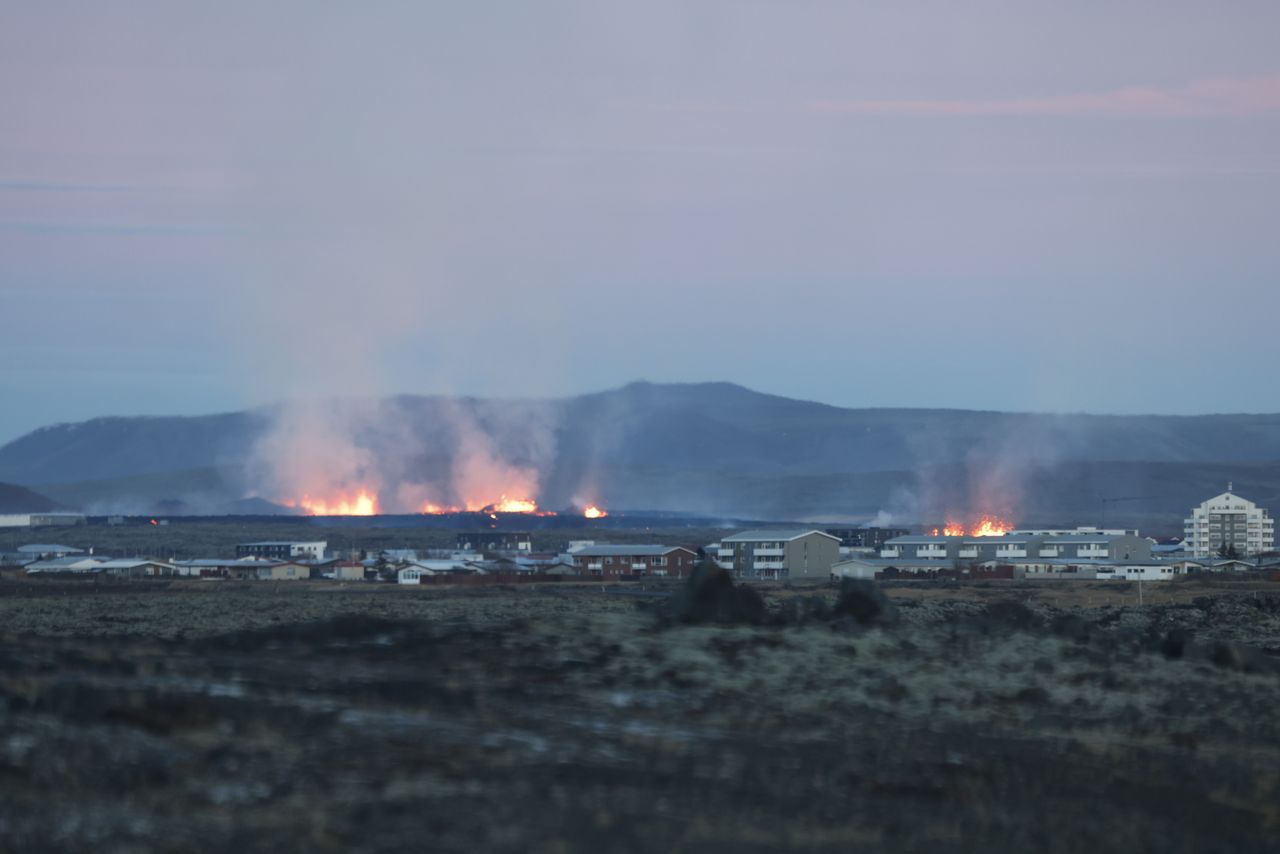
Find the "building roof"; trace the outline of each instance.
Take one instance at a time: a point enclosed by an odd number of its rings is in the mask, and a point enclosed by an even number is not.
[[[942,544],[954,541],[958,541],[963,538],[957,537],[950,537],[942,535],[906,535],[895,537],[885,541],[884,545],[890,547],[897,545],[909,545]]]
[[[574,557],[619,556],[662,556],[676,550],[681,550],[694,553],[691,549],[681,546],[651,545],[602,545],[585,547],[573,553]]]
[[[792,541],[808,535],[815,534],[837,541],[841,538],[817,529],[764,529],[744,531],[721,539],[723,543],[736,542],[782,541]]]
[[[984,561],[982,565],[995,564],[1016,566],[1027,565],[1080,566],[1154,566],[1169,567],[1183,561],[1155,560],[1118,560],[1102,558],[1017,558]],[[953,560],[940,558],[876,558],[854,557],[837,562],[832,568],[845,564],[857,564],[880,567],[914,567],[951,568],[955,565]]]
[[[856,564],[882,568],[907,566],[914,567],[924,567],[946,569],[954,568],[954,562],[946,559],[896,558],[862,557],[853,557],[839,561],[832,565],[832,569],[844,565]]]
[[[1005,544],[1020,544],[1043,538],[1029,535],[1013,535],[1007,534],[1000,536],[968,537],[961,538],[963,545],[980,545],[988,543],[994,543],[998,545]]]
[[[135,558],[122,558],[106,560],[99,564],[98,569],[128,569],[152,565],[161,566],[171,566],[167,562],[158,560]]]
[[[468,561],[460,561],[444,559],[424,559],[410,562],[406,568],[417,568],[432,571],[448,571],[465,566]]]
[[[263,567],[279,565],[285,562],[256,558],[238,558],[234,559],[201,559],[175,560],[173,565],[192,568],[239,567]]]
[[[1132,560],[1101,558],[1037,558],[1030,557],[998,561],[1010,565],[1036,565],[1073,566],[1155,566],[1168,567],[1173,566],[1175,562],[1156,560]]]
[[[28,571],[55,570],[71,569],[82,564],[87,564],[89,568],[95,568],[110,558],[98,558],[85,555],[77,555],[36,561],[25,566]]]
[[[237,544],[243,547],[280,546],[309,545],[326,544],[326,541],[320,540],[311,540],[309,541],[264,541]]]
[[[19,553],[28,554],[43,554],[50,553],[73,554],[84,553],[83,549],[73,547],[59,544],[30,544],[20,546],[16,549]]]

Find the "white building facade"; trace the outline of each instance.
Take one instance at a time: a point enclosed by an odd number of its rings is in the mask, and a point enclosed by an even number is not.
[[[1270,551],[1274,548],[1274,521],[1267,510],[1235,494],[1229,484],[1226,492],[1207,500],[1191,511],[1190,517],[1184,520],[1184,548],[1187,555],[1193,557],[1208,557],[1217,555],[1221,552],[1234,551],[1234,556],[1244,557]]]

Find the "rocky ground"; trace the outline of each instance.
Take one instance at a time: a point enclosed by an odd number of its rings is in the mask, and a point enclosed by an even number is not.
[[[743,591],[709,577],[697,591],[676,591],[553,586],[489,590],[397,589],[392,586],[0,583],[0,850],[127,851],[175,850],[702,851],[846,850],[1273,851],[1280,836],[1280,586],[1169,589],[1138,607],[1131,590],[1077,583],[1071,593],[1012,583],[877,588]]]

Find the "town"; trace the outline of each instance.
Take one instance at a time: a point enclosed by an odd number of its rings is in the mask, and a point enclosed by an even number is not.
[[[1206,572],[1280,580],[1280,554],[1275,551],[1274,522],[1268,510],[1235,493],[1229,483],[1227,490],[1192,508],[1183,523],[1184,536],[1159,540],[1142,536],[1138,529],[1085,526],[1070,528],[1019,528],[985,521],[970,528],[949,525],[923,534],[887,527],[766,527],[736,532],[709,543],[599,542],[588,539],[562,541],[556,549],[536,549],[531,533],[518,531],[457,532],[453,548],[331,548],[326,540],[273,540],[238,543],[234,554],[179,558],[151,555],[110,555],[60,543],[27,543],[0,555],[0,578],[83,577],[279,581],[389,582],[402,585],[526,583],[601,579],[611,581],[687,577],[702,561],[721,567],[741,581],[824,582],[846,578],[877,580],[959,579],[1169,581]],[[83,524],[83,515],[17,514],[0,519],[7,527],[43,528]]]

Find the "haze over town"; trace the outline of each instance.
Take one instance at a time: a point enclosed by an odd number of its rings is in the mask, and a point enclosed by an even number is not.
[[[1274,852],[1280,811],[1280,382],[1280,239],[1280,5],[1276,1],[544,0],[537,2],[39,0],[0,9],[0,851],[438,851],[549,854],[696,851]]]
[[[0,31],[0,296],[7,332],[0,344],[0,440],[47,424],[106,415],[208,413],[297,397],[408,392],[543,396],[614,388],[632,380],[731,380],[764,391],[847,406],[904,406],[1053,411],[1196,413],[1280,411],[1276,336],[1280,159],[1280,67],[1273,43],[1280,13],[1274,3],[1013,4],[983,1],[958,5],[730,2],[611,4],[552,2],[520,7],[313,4],[45,3],[8,6]]]

